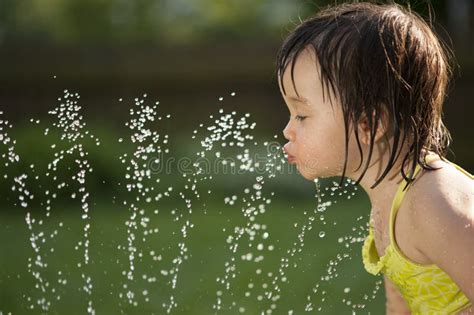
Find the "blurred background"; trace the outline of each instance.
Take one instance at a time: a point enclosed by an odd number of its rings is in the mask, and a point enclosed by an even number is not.
[[[32,163],[48,158],[51,140],[41,136],[52,120],[48,112],[56,106],[65,89],[81,94],[80,103],[89,129],[106,143],[100,147],[90,146],[89,157],[96,169],[87,180],[96,205],[102,205],[94,222],[99,226],[97,233],[109,230],[109,234],[93,238],[103,259],[92,272],[99,283],[106,283],[101,268],[115,266],[119,277],[124,264],[112,264],[112,257],[121,236],[115,226],[123,225],[126,215],[110,205],[111,200],[127,198],[126,193],[109,184],[123,180],[118,157],[133,146],[115,140],[126,134],[125,126],[134,98],[147,94],[150,101],[160,101],[159,111],[172,116],[166,123],[173,151],[186,156],[197,144],[190,139],[193,130],[221,108],[250,114],[257,125],[255,137],[283,140],[281,135],[289,114],[280,96],[274,73],[276,53],[284,38],[299,22],[333,1],[267,0],[0,0],[0,112],[13,124],[12,137],[17,140],[17,150],[22,160],[7,169],[10,174],[19,174]],[[411,7],[425,17],[433,17],[438,34],[453,47],[457,60],[454,82],[444,108],[445,122],[453,137],[451,160],[474,173],[474,156],[471,119],[474,115],[474,107],[470,105],[474,83],[474,4],[469,0],[434,0],[429,3],[425,1],[411,1]],[[27,271],[27,260],[32,254],[24,219],[25,211],[16,205],[12,196],[11,176],[1,181],[0,240],[0,311],[23,314],[39,293],[35,293],[33,277]],[[233,226],[240,214],[238,210],[232,213],[217,211],[213,219],[195,218],[204,225],[191,240],[190,248],[197,257],[210,257],[205,250],[212,247],[215,263],[198,264],[203,270],[184,269],[182,286],[178,290],[182,298],[176,314],[210,314],[215,292],[215,277],[210,271],[221,271],[229,252],[225,245],[226,233],[221,229],[212,234],[210,227]],[[318,280],[330,257],[335,257],[341,252],[336,239],[368,219],[370,204],[361,191],[355,201],[342,198],[327,220],[339,223],[324,239],[313,237],[299,261],[306,267],[295,271],[282,312],[298,301],[300,310],[304,309],[305,297]],[[275,226],[282,252],[296,237],[296,230],[287,222],[303,222],[314,205],[314,185],[291,173],[271,187],[278,197],[266,219]],[[361,312],[380,313],[384,308],[383,287],[373,299],[361,298],[370,294],[376,278],[366,274],[362,267],[359,242],[351,247],[353,257],[341,272],[343,279],[328,284],[327,292],[337,292],[325,302],[325,314],[342,314],[354,309],[344,299],[346,286],[367,306]],[[102,314],[118,313],[117,306],[111,299],[117,292],[104,284],[96,295]],[[70,227],[79,226],[75,209],[66,198],[59,197],[58,216]],[[220,209],[218,204],[236,187],[234,182],[223,178],[213,189],[210,202]],[[53,312],[62,313],[72,305],[77,305],[77,314],[85,313],[84,300],[66,294]],[[126,313],[160,313],[161,300],[156,298],[155,307],[135,308],[124,305],[119,309]],[[262,305],[256,302],[247,307],[247,313],[256,314]],[[74,258],[63,254],[65,263],[73,274]],[[64,247],[69,247],[67,237],[62,237]],[[201,283],[199,288],[191,288],[191,283]],[[247,275],[238,277],[243,284]],[[48,188],[36,186],[38,192]],[[171,236],[168,243],[177,243]],[[406,5],[409,1],[396,1]]]
[[[82,95],[87,118],[114,127],[127,113],[126,104],[118,104],[117,99],[135,96],[147,93],[158,100],[173,112],[180,115],[180,119],[173,121],[183,133],[190,122],[205,115],[213,107],[218,96],[234,91],[239,94],[239,106],[244,110],[251,110],[259,124],[262,132],[279,132],[283,129],[287,113],[278,91],[273,74],[275,55],[284,37],[297,23],[331,1],[266,0],[238,1],[192,0],[140,0],[136,1],[114,0],[87,1],[73,0],[0,0],[0,104],[10,119],[15,122],[26,119],[30,115],[43,115],[65,87],[78,92]],[[456,161],[473,171],[474,152],[469,147],[468,119],[473,113],[472,106],[467,105],[474,75],[473,6],[470,0],[431,1],[432,13],[425,1],[412,1],[411,6],[426,17],[432,16],[441,37],[448,42],[452,40],[459,66],[456,72],[455,83],[445,107],[446,123],[454,137],[453,150],[456,154]],[[273,119],[265,119],[270,111]]]
[[[65,87],[80,93],[88,121],[94,120],[111,128],[118,126],[128,112],[126,103],[118,104],[117,99],[131,97],[147,93],[181,118],[173,121],[178,131],[186,132],[186,126],[197,118],[203,117],[215,106],[217,97],[235,91],[238,95],[239,108],[251,110],[262,132],[280,133],[285,124],[287,113],[279,93],[273,73],[276,53],[286,34],[302,19],[316,12],[318,8],[334,1],[286,0],[192,0],[139,0],[135,1],[115,0],[0,0],[0,104],[11,121],[21,121],[33,116],[44,115]],[[468,103],[474,75],[473,4],[466,0],[444,1],[431,1],[431,14],[426,1],[411,1],[411,7],[426,17],[432,16],[441,37],[448,42],[452,40],[459,67],[456,71],[455,83],[445,106],[445,119],[454,139],[453,148],[457,161],[473,172],[474,154],[470,147],[469,119],[474,111]],[[272,119],[267,119],[270,112]]]

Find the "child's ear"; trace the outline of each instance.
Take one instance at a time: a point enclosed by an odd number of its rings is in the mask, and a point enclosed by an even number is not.
[[[366,145],[370,145],[370,133],[371,135],[370,124],[368,118],[364,113],[359,121],[358,132],[359,139],[362,144]],[[375,132],[375,136],[374,143],[379,142],[386,132],[388,123],[387,115],[384,110],[380,115],[378,124],[377,129]],[[375,110],[372,113],[372,120],[375,124]]]

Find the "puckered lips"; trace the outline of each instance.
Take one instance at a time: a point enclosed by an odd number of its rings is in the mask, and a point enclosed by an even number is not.
[[[286,154],[287,158],[289,164],[295,164],[296,162],[296,157],[289,152],[287,145],[285,145],[283,149],[285,154]]]

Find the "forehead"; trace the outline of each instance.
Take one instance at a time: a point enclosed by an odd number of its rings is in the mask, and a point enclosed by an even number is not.
[[[304,103],[310,101],[310,98],[322,93],[322,87],[320,79],[320,75],[319,64],[316,58],[314,51],[309,48],[306,48],[299,52],[299,54],[290,62],[288,64],[282,76],[281,73],[278,81],[280,89],[285,98],[294,101],[302,102]]]
[[[285,91],[287,90],[291,91],[290,87],[292,87],[292,73],[295,78],[296,76],[300,77],[302,76],[307,77],[311,73],[316,71],[314,70],[319,70],[319,64],[316,59],[315,53],[308,48],[306,48],[297,53],[296,57],[292,57],[285,69],[283,76],[280,72],[280,79],[284,85]]]

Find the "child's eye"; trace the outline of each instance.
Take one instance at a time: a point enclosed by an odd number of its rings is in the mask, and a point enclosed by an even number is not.
[[[306,117],[307,119],[307,116],[296,115],[295,118],[297,120],[303,121]]]

